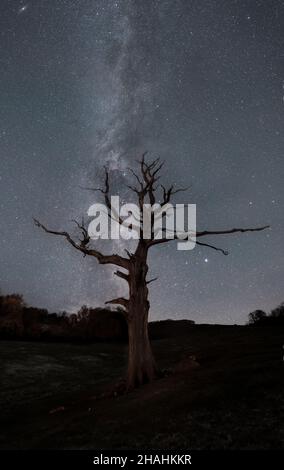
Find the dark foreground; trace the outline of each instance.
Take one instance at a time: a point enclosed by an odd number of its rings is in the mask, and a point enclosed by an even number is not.
[[[163,329],[162,338],[153,341],[154,352],[161,367],[171,369],[184,358],[194,354],[201,366],[194,368],[186,367],[187,360],[183,360],[184,370],[168,376],[127,395],[113,397],[108,394],[123,374],[126,357],[126,346],[122,344],[109,344],[103,343],[83,345],[74,344],[15,342],[0,342],[1,362],[0,366],[1,382],[0,396],[1,416],[0,449],[176,449],[275,449],[284,448],[284,364],[283,360],[284,328],[275,328],[204,326],[183,326]],[[174,331],[174,336],[169,337],[169,331]]]

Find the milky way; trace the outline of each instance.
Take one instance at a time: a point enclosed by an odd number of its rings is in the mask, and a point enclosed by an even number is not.
[[[99,184],[102,164],[109,165],[114,192],[128,198],[123,188],[129,177],[126,170],[146,150],[153,156],[159,156],[166,161],[163,173],[165,183],[191,187],[189,194],[177,194],[176,202],[197,203],[198,228],[217,229],[271,224],[271,230],[254,234],[235,235],[209,240],[230,251],[228,257],[201,246],[190,252],[178,252],[175,243],[153,249],[150,258],[150,276],[159,278],[151,287],[151,318],[191,318],[200,322],[244,323],[251,309],[269,309],[283,301],[283,165],[284,79],[283,52],[284,42],[283,1],[149,0],[145,1],[65,0],[23,2],[3,0],[0,7],[1,40],[0,44],[1,76],[0,138],[1,172],[1,264],[0,287],[2,292],[22,292],[29,303],[55,310],[75,311],[82,304],[101,305],[116,293],[124,293],[123,281],[113,277],[112,268],[97,265],[95,260],[84,258],[61,240],[46,235],[33,227],[33,215],[52,228],[73,230],[71,219],[80,217],[99,196],[81,188]],[[121,245],[99,243],[102,250],[121,249]]]

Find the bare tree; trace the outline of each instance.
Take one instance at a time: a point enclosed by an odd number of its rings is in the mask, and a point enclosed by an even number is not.
[[[63,237],[77,250],[85,256],[92,256],[101,264],[111,264],[119,268],[114,274],[128,283],[129,298],[118,297],[105,303],[119,305],[123,307],[124,314],[128,325],[129,341],[127,387],[129,389],[151,381],[158,375],[158,369],[153,356],[148,334],[148,317],[149,313],[148,284],[154,280],[147,280],[148,268],[147,260],[149,249],[156,245],[168,242],[178,237],[176,232],[172,238],[155,238],[153,218],[151,218],[151,235],[149,239],[143,239],[142,232],[143,220],[141,220],[139,239],[133,253],[125,249],[127,256],[122,256],[118,254],[104,254],[92,247],[90,238],[84,222],[80,223],[75,222],[82,235],[82,240],[75,241],[68,232],[51,230],[34,218],[35,224],[47,233]],[[143,215],[143,205],[147,203],[154,205],[159,198],[162,207],[170,202],[174,195],[188,188],[175,189],[173,185],[167,188],[158,184],[163,163],[158,159],[146,163],[145,153],[139,161],[139,170],[137,174],[133,169],[129,169],[136,181],[136,186],[127,186],[136,195],[141,213]],[[226,230],[200,231],[196,233],[196,244],[214,249],[226,255],[226,251],[211,244],[199,241],[199,239],[207,236],[259,231],[263,230],[269,226],[254,228],[237,228]],[[104,188],[88,188],[102,193],[111,218],[111,203],[110,194],[109,171],[105,168]],[[117,215],[116,219],[119,224],[123,225],[123,220]]]

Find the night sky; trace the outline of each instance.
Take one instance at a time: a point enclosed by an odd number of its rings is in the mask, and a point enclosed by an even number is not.
[[[143,151],[148,150],[150,156],[159,156],[166,161],[163,173],[165,183],[192,187],[188,194],[179,194],[175,201],[197,204],[198,229],[218,229],[271,224],[271,229],[264,232],[222,236],[205,240],[229,250],[230,256],[225,256],[207,248],[179,252],[174,241],[150,250],[150,277],[160,276],[157,282],[150,285],[151,319],[186,318],[201,322],[245,323],[249,312],[257,308],[268,310],[283,301],[283,263],[284,35],[284,2],[279,0],[100,0],[36,0],[32,1],[0,0],[0,51],[1,71],[0,104],[1,206],[0,285],[2,293],[21,292],[29,304],[56,310],[76,311],[82,304],[97,306],[125,291],[124,281],[112,276],[113,268],[98,265],[94,258],[85,258],[60,238],[53,237],[34,227],[32,217],[36,217],[51,228],[73,230],[71,220],[85,214],[91,204],[98,201],[98,196],[84,190],[82,186],[99,185],[102,164],[109,164],[115,194],[120,190],[126,201],[128,196],[122,189],[130,178],[124,167],[131,166]],[[102,249],[108,253],[117,248],[106,242]]]

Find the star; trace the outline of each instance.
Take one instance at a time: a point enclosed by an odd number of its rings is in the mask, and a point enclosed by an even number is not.
[[[172,203],[197,203],[197,225],[201,230],[255,226],[270,223],[274,230],[261,233],[214,238],[211,243],[217,247],[230,247],[231,256],[227,257],[198,246],[189,253],[178,252],[173,241],[149,251],[150,278],[158,277],[168,279],[169,297],[163,287],[163,282],[153,284],[151,306],[152,320],[162,319],[170,309],[174,318],[193,317],[197,322],[212,321],[226,321],[229,303],[233,305],[231,314],[234,322],[246,323],[246,314],[255,307],[272,308],[276,297],[280,301],[282,275],[270,279],[282,253],[280,198],[282,187],[281,130],[284,95],[284,82],[278,73],[282,34],[277,15],[272,15],[270,2],[254,1],[258,8],[239,2],[218,2],[218,9],[212,9],[207,1],[201,10],[198,2],[150,2],[131,1],[83,2],[72,0],[50,1],[13,0],[1,3],[1,58],[5,67],[2,94],[0,141],[1,162],[0,183],[3,188],[0,204],[2,219],[1,235],[7,242],[0,244],[1,266],[4,270],[0,290],[21,292],[31,305],[41,305],[53,311],[87,303],[96,307],[108,300],[108,290],[114,288],[116,297],[124,295],[125,283],[118,279],[113,285],[113,269],[82,257],[68,248],[64,252],[64,242],[36,231],[31,220],[33,214],[48,225],[76,232],[70,219],[80,220],[93,200],[93,193],[80,189],[86,187],[102,187],[105,163],[112,170],[110,180],[111,195],[120,194],[120,203],[136,202],[126,187],[133,179],[127,168],[139,172],[137,161],[142,153],[148,150],[146,161],[158,156],[165,162],[157,192],[157,203],[163,199],[162,183],[168,188],[175,183],[175,189],[191,186],[190,192],[180,192]],[[102,241],[102,251],[123,253],[124,247]],[[260,291],[265,293],[265,304],[252,305]],[[248,294],[246,288],[255,276],[259,282]],[[188,283],[191,293],[180,291]],[[210,277],[214,265],[214,279]]]
[[[25,12],[28,8],[28,4],[25,5],[24,5],[18,10],[18,14],[21,14]]]

